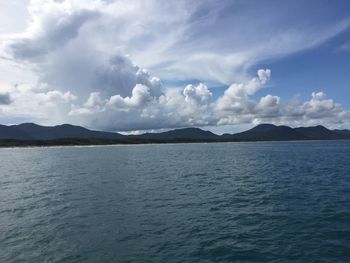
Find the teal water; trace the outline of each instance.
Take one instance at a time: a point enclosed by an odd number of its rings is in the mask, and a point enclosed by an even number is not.
[[[125,146],[0,149],[0,262],[350,262],[350,141],[318,142],[277,142],[156,145]]]

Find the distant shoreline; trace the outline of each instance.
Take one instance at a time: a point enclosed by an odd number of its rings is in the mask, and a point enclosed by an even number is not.
[[[23,123],[23,124],[7,126],[5,125],[0,125],[0,147],[41,147],[64,146],[87,146],[110,145],[158,144],[199,143],[238,142],[258,142],[281,141],[340,140],[350,140],[350,130],[331,130],[321,125],[310,127],[304,127],[292,128],[288,126],[278,126],[271,124],[260,124],[246,131],[233,134],[228,133],[220,135],[198,128],[191,127],[172,130],[156,133],[147,133],[136,135],[123,135],[118,133],[90,130],[80,126],[76,126],[69,124],[65,124],[54,126],[43,126],[33,123]]]
[[[37,141],[37,143],[28,143],[25,141],[17,141],[12,143],[4,143],[4,140],[0,140],[0,149],[11,148],[46,148],[77,147],[87,147],[110,146],[132,146],[155,145],[162,145],[193,144],[197,144],[220,143],[254,143],[277,142],[314,142],[329,141],[327,142],[334,141],[350,141],[350,139],[306,139],[304,140],[248,140],[226,141],[187,141],[183,140],[175,141],[160,141],[134,142],[130,142],[100,143],[88,144],[90,143],[79,143],[75,144],[67,143],[56,144],[51,141]]]

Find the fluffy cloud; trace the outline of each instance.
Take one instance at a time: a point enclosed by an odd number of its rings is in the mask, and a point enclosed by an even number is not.
[[[271,71],[270,69],[262,70],[264,69],[259,69],[257,73],[259,79],[262,85],[263,84],[264,84],[270,79],[271,75]]]
[[[280,114],[280,98],[269,94],[263,97],[258,101],[253,100],[251,97],[264,87],[264,86],[271,77],[271,69],[261,69],[257,71],[257,77],[253,78],[247,83],[236,83],[231,85],[217,101],[215,107],[215,112],[219,117],[218,124],[222,125],[258,122],[264,122],[269,118],[278,118]]]
[[[44,84],[55,90],[70,91],[79,95],[79,100],[84,100],[93,92],[98,92],[105,96],[111,96],[117,94],[128,97],[136,84],[142,84],[150,88],[152,94],[160,94],[161,84],[158,78],[150,77],[148,72],[136,66],[125,54],[121,53],[122,43],[108,51],[108,43],[97,44],[98,27],[114,17],[109,12],[109,8],[116,10],[121,7],[121,3],[113,5],[104,1],[92,0],[84,2],[72,0],[68,1],[44,1],[36,0],[31,2],[29,9],[31,19],[27,30],[23,33],[10,37],[4,42],[6,54],[16,61],[22,63],[27,63],[29,69],[33,70],[37,77],[40,84]],[[113,22],[118,23],[118,19]]]
[[[267,82],[271,75],[271,71],[268,69],[265,70],[261,69],[257,73],[258,77],[253,78],[247,84],[241,83],[236,83],[232,84],[229,88],[225,90],[224,95],[218,99],[216,107],[218,112],[220,112],[225,115],[228,113],[240,114],[249,113],[254,109],[255,103],[249,99],[249,96],[254,95],[258,90],[262,88],[265,83]]]
[[[336,127],[347,127],[350,122],[350,112],[344,109],[341,105],[336,103],[331,99],[327,99],[325,93],[321,92],[312,92],[310,100],[303,102],[299,101],[298,99],[294,99],[288,102],[283,109],[283,114],[280,118],[279,121],[283,123],[291,123],[296,126],[305,125],[315,125],[322,124],[327,126]]]
[[[247,77],[246,69],[260,61],[296,52],[319,44],[350,26],[350,19],[329,20],[332,15],[331,11],[317,13],[312,19],[306,14],[296,21],[290,11],[301,7],[293,3],[277,3],[268,6],[260,1],[252,3],[238,3],[230,1],[224,1],[219,5],[212,0],[196,1],[181,0],[177,1],[139,0],[130,1],[116,0],[112,1],[98,0],[67,0],[63,1],[45,0],[32,0],[28,8],[30,17],[28,27],[25,32],[12,36],[7,40],[6,49],[17,59],[24,60],[37,66],[40,74],[40,65],[45,64],[47,70],[52,72],[46,77],[53,78],[58,68],[57,82],[63,73],[65,66],[71,65],[66,72],[72,71],[82,77],[85,71],[93,73],[95,68],[90,67],[92,61],[103,71],[116,63],[106,61],[115,55],[116,51],[123,54],[130,54],[137,64],[150,69],[154,74],[167,79],[197,79],[208,82],[214,82],[229,85],[237,80],[242,81]],[[69,61],[72,56],[81,58],[79,62]],[[104,72],[99,80],[112,77]],[[69,77],[65,84],[76,85]],[[64,66],[62,60],[68,60]],[[259,16],[255,11],[260,9]],[[293,25],[288,21],[294,21]]]
[[[57,3],[49,2],[46,9],[37,10],[32,7],[31,9],[32,13],[32,22],[26,32],[8,41],[8,48],[15,58],[30,61],[38,61],[44,59],[47,54],[65,45],[71,40],[77,37],[79,31],[83,24],[91,19],[99,13],[86,10],[79,11],[67,14],[67,10]],[[38,16],[33,16],[37,12],[41,14]],[[51,13],[50,9],[55,9],[55,12]],[[49,7],[55,5],[59,8]]]
[[[197,86],[195,86],[191,84],[187,85],[183,91],[183,93],[187,102],[194,102],[200,104],[208,104],[212,96],[212,93],[211,93],[206,85],[202,83],[201,83]]]
[[[76,101],[78,98],[69,91],[63,92],[56,90],[50,90],[46,87],[34,87],[22,84],[7,88],[9,94],[11,94],[11,103],[8,105],[0,105],[1,118],[11,120],[10,123],[19,122],[25,122],[32,121],[44,124],[52,124],[63,123],[67,121],[67,115],[71,107]]]
[[[280,97],[269,94],[255,100],[256,93],[264,87],[271,75],[271,71],[267,69],[257,71],[257,76],[245,83],[234,83],[227,88],[222,96],[214,99],[212,93],[206,85],[202,83],[195,85],[188,85],[181,89],[161,89],[157,92],[152,92],[152,84],[150,87],[139,83],[134,86],[129,96],[122,96],[118,94],[110,96],[99,92],[91,92],[85,101],[80,102],[74,94],[69,91],[63,92],[56,90],[48,90],[47,86],[37,88],[22,86],[16,86],[11,91],[13,102],[10,108],[2,112],[10,116],[33,119],[45,124],[54,124],[64,122],[69,122],[97,129],[122,131],[156,129],[195,126],[207,126],[232,125],[246,123],[253,123],[272,122],[277,124],[302,125],[323,124],[340,126],[350,123],[350,113],[330,99],[326,98],[323,92],[313,92],[310,101],[301,102],[295,99],[282,104]],[[147,75],[151,80],[156,78]]]
[[[133,88],[132,92],[132,96],[123,98],[119,95],[115,95],[110,98],[107,104],[107,106],[111,107],[117,110],[122,109],[142,108],[146,107],[147,103],[151,101],[152,97],[149,89],[146,85],[138,84]]]
[[[182,91],[178,89],[173,89],[165,90],[159,95],[151,93],[149,88],[142,84],[136,84],[132,91],[131,96],[114,95],[106,99],[102,99],[99,93],[91,93],[88,100],[80,107],[74,106],[68,115],[73,119],[78,120],[87,126],[98,125],[100,128],[112,130],[121,130],[125,131],[139,129],[153,129],[168,128],[190,126],[197,126],[210,125],[214,124],[214,119],[210,99],[212,95],[208,88],[203,83],[196,85],[187,85]]]
[[[259,116],[266,117],[274,117],[279,115],[280,107],[280,99],[278,96],[266,95],[260,99],[259,103],[256,104],[256,109],[255,107],[256,112]]]
[[[271,77],[270,69],[259,69],[254,77],[248,76],[247,69],[257,62],[265,59],[295,52],[318,44],[348,27],[349,22],[339,21],[316,30],[305,26],[300,30],[291,30],[287,24],[277,32],[270,29],[281,18],[270,15],[256,16],[246,7],[241,15],[225,17],[227,10],[235,10],[235,4],[228,1],[221,6],[209,1],[175,1],[167,2],[154,0],[144,1],[66,0],[62,1],[32,0],[29,6],[30,17],[28,27],[23,33],[9,36],[2,42],[2,56],[33,73],[34,82],[11,86],[6,93],[0,93],[0,107],[5,118],[35,121],[46,124],[69,122],[97,129],[123,131],[195,126],[208,126],[266,122],[312,123],[316,122],[341,123],[349,122],[349,113],[322,93],[313,93],[311,100],[304,102],[294,100],[283,103],[279,96],[268,94],[257,97]],[[160,79],[146,71],[143,66],[149,67],[152,73],[167,81],[197,79],[203,82],[196,85],[191,84],[172,88],[164,87]],[[224,93],[218,95],[208,87],[212,82],[228,86]],[[235,24],[244,25],[244,29],[226,26]],[[282,11],[289,13],[282,5],[277,4]],[[263,5],[257,2],[259,6],[267,12]],[[301,21],[309,25],[311,21]],[[254,17],[254,23],[249,18]]]

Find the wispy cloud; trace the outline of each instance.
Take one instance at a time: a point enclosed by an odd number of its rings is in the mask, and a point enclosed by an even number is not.
[[[295,12],[300,10],[300,3],[278,3],[268,5],[260,1],[241,2],[227,1],[174,1],[168,2],[155,0],[141,1],[66,0],[60,1],[32,0],[28,8],[30,17],[27,29],[23,32],[2,37],[2,54],[32,73],[34,81],[16,86],[7,88],[12,104],[2,112],[8,116],[32,118],[45,122],[73,122],[96,128],[112,130],[138,130],[191,126],[226,125],[266,121],[277,122],[291,121],[307,123],[314,121],[340,124],[348,121],[348,112],[331,100],[316,92],[308,102],[293,101],[284,103],[277,95],[266,94],[257,99],[257,92],[261,90],[271,77],[271,70],[258,70],[256,78],[249,75],[249,70],[259,62],[289,55],[318,45],[348,28],[350,24],[349,17],[345,16],[335,20],[328,17],[325,11],[305,16],[301,15],[295,20]],[[203,83],[196,85],[191,84],[171,89],[162,84],[162,79],[167,81],[196,79]],[[208,83],[227,85],[225,92],[214,99]]]
[[[343,44],[338,47],[336,51],[341,52],[350,52],[350,42],[347,42]]]

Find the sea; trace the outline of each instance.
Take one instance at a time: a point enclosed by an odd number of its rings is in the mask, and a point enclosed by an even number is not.
[[[299,142],[202,143],[77,147],[25,148],[0,148],[0,262],[182,262],[350,262],[350,141],[309,141]]]

